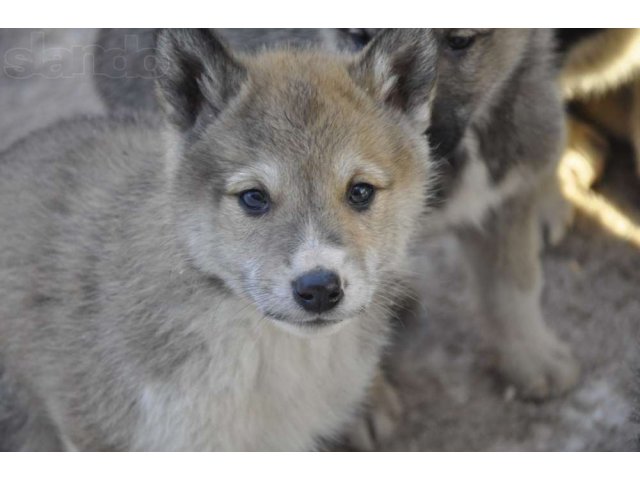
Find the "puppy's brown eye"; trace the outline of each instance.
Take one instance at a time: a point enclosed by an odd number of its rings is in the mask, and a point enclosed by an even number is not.
[[[256,189],[252,189],[240,193],[239,198],[240,206],[248,213],[252,215],[261,215],[267,212],[270,207],[270,201],[267,193],[261,190]]]
[[[366,210],[372,202],[375,195],[375,189],[372,185],[365,183],[359,183],[351,186],[348,192],[347,198],[349,203],[354,209],[359,211]]]
[[[453,50],[461,50],[469,48],[475,41],[475,37],[471,36],[460,36],[452,35],[447,38],[447,43],[449,47]]]

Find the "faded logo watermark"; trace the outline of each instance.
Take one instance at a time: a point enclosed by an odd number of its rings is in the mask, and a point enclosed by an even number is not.
[[[70,78],[87,75],[103,76],[110,78],[139,78],[152,79],[160,76],[155,48],[141,46],[138,34],[124,35],[123,46],[106,48],[98,44],[63,46],[47,44],[45,32],[32,32],[29,46],[12,48],[6,51],[3,60],[3,72],[7,77],[17,79],[28,79],[36,76],[52,79]]]

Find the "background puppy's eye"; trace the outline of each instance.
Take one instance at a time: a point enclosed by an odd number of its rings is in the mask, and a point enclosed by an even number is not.
[[[475,40],[475,36],[466,36],[452,35],[447,38],[447,43],[449,47],[453,50],[461,50],[469,48],[473,44]]]
[[[355,47],[359,49],[363,47],[372,39],[372,35],[366,29],[358,28],[351,28],[347,29],[341,29],[348,34],[352,42],[354,43]]]
[[[239,193],[239,202],[243,209],[248,213],[252,215],[260,215],[266,213],[270,207],[270,201],[266,192],[256,189],[252,189]]]
[[[375,195],[375,189],[372,185],[365,183],[358,183],[350,187],[347,197],[349,203],[355,210],[364,210],[368,208]]]

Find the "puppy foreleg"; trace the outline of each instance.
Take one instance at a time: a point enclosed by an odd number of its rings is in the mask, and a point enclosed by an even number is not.
[[[559,340],[543,319],[540,302],[542,286],[541,266],[539,260],[539,237],[536,215],[535,195],[528,195],[508,200],[500,210],[489,214],[482,228],[467,227],[458,231],[458,237],[471,269],[478,296],[478,303],[489,343],[497,355],[499,369],[509,381],[515,385],[520,395],[526,398],[541,399],[564,393],[576,384],[579,376],[579,367],[568,346]]]

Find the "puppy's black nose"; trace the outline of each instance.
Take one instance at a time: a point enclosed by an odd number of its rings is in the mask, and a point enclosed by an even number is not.
[[[297,278],[293,283],[293,294],[296,302],[309,312],[322,313],[334,308],[339,303],[343,296],[343,291],[340,285],[340,278],[333,272],[326,270],[318,269],[306,273]]]

